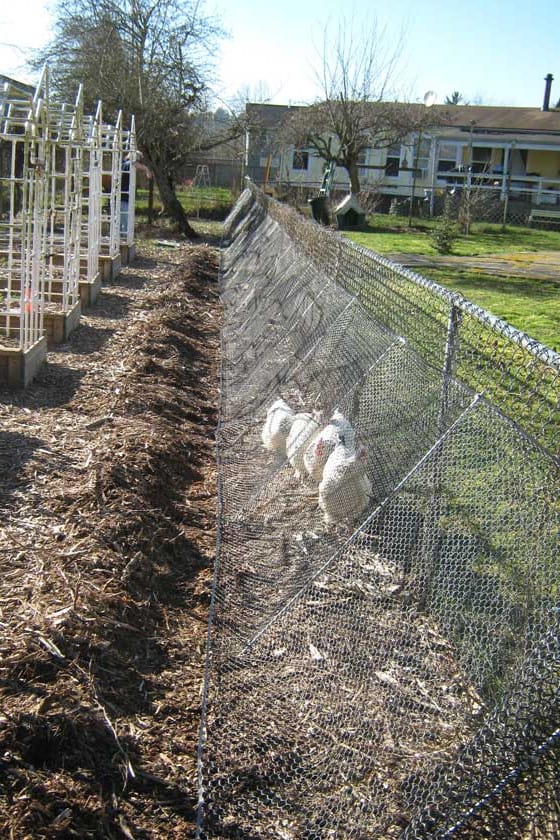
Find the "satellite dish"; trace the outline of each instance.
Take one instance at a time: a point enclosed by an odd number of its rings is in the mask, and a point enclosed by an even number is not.
[[[431,107],[436,101],[437,97],[435,92],[430,90],[426,92],[424,96],[423,101],[426,107]]]

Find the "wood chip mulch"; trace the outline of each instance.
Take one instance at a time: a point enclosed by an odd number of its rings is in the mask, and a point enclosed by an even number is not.
[[[50,352],[37,378],[24,392],[0,391],[0,837],[15,840],[46,838],[108,838],[112,840],[182,840],[193,836],[196,816],[196,755],[205,651],[211,570],[215,548],[216,482],[214,447],[217,397],[220,311],[217,289],[217,250],[207,245],[144,245],[135,262],[104,288],[95,306],[86,311],[67,343]]]

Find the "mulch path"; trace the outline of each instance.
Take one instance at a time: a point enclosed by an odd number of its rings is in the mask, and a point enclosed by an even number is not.
[[[113,282],[105,285],[95,306],[86,311],[68,342],[52,351],[34,382],[23,392],[0,392],[0,837],[21,840],[44,838],[107,838],[111,840],[182,839],[193,836],[197,798],[196,761],[211,571],[215,547],[216,483],[214,444],[217,403],[220,309],[217,291],[217,250],[211,246],[170,243],[174,246],[140,245],[138,259]]]

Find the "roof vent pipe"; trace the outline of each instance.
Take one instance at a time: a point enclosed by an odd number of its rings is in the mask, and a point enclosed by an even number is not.
[[[545,87],[544,98],[542,108],[543,111],[548,111],[550,106],[551,87],[553,79],[553,75],[549,72],[545,78]]]

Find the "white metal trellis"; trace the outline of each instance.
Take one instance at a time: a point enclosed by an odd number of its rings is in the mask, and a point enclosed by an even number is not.
[[[42,258],[45,226],[45,194],[47,161],[46,128],[46,107],[48,99],[48,79],[44,70],[34,95],[31,90],[6,83],[0,93],[0,342],[1,360],[0,379],[11,384],[23,384],[32,376],[31,367],[26,371],[22,354],[33,355],[35,367],[42,361],[46,352],[45,343],[42,339],[43,323],[43,286],[44,262]]]
[[[82,205],[83,131],[83,94],[80,86],[74,105],[50,102],[47,110],[49,127],[49,143],[51,147],[50,166],[47,173],[48,183],[48,205],[47,209],[45,301],[48,310],[69,315],[79,304],[80,250]]]
[[[138,154],[136,138],[135,119],[132,115],[130,131],[123,131],[123,154],[129,159],[130,165],[128,172],[128,185],[127,189],[121,182],[121,201],[126,204],[126,212],[123,211],[121,215],[121,242],[126,245],[127,253],[127,260],[132,258],[133,254],[135,234],[135,212],[136,190],[136,169],[135,164],[138,158]]]
[[[101,154],[101,173],[104,204],[101,215],[100,258],[104,268],[104,276],[106,280],[115,277],[120,272],[120,221],[121,199],[121,182],[123,151],[122,140],[122,113],[119,112],[115,125],[101,123],[100,128]]]
[[[101,217],[101,135],[102,105],[99,101],[95,114],[84,117],[84,142],[82,175],[83,179],[81,225],[80,278],[86,282],[80,285],[82,301],[87,305],[95,302],[100,282],[99,257],[100,251]]]

